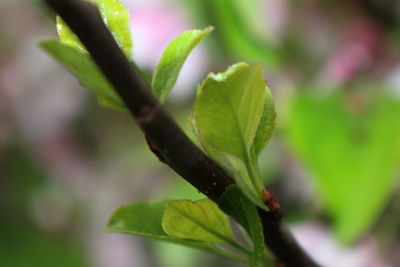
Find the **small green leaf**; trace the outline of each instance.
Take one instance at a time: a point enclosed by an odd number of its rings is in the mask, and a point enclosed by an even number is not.
[[[202,30],[193,30],[185,31],[171,42],[165,50],[159,62],[152,79],[152,90],[156,97],[162,102],[164,102],[176,81],[182,66],[188,56],[195,46],[209,34],[213,29],[211,26]]]
[[[123,206],[116,210],[109,221],[107,228],[109,231],[116,232],[124,232],[141,236],[153,238],[157,239],[168,238],[166,234],[163,230],[161,226],[162,215],[166,202],[148,203],[143,202],[139,202],[128,206]]]
[[[195,202],[188,200],[178,200],[169,202],[165,209],[162,224],[164,231],[173,237],[178,238],[205,241],[219,243],[231,244],[234,240],[233,234],[231,230],[228,218],[218,207],[215,203],[208,199],[204,199]]]
[[[129,17],[129,10],[124,7],[122,3],[118,0],[85,0],[91,2],[92,2],[98,6],[101,15],[105,23],[113,35],[119,45],[129,59],[132,57],[132,51],[133,45],[130,32]],[[87,52],[83,45],[72,31],[68,27],[62,20],[60,17],[57,17],[57,30],[59,35],[60,41],[64,44],[78,49],[82,52]]]
[[[101,105],[118,110],[125,110],[124,106],[118,95],[117,95],[108,81],[104,77],[97,66],[89,55],[88,53],[79,50],[56,41],[45,41],[40,44],[41,48],[42,48],[79,79],[82,85],[92,90]]]
[[[107,230],[111,232],[122,233],[134,235],[177,244],[198,249],[212,253],[238,261],[245,262],[242,256],[231,253],[220,248],[209,242],[194,240],[176,238],[168,235],[163,231],[162,224],[163,212],[168,201],[162,201],[164,202],[152,203],[147,203],[141,202],[121,207],[114,212],[107,226]]]
[[[263,112],[265,104],[265,82],[263,76],[263,67],[259,64],[253,64],[239,63],[229,68],[225,73],[215,74],[211,73],[200,86],[198,96],[195,104],[193,125],[196,129],[196,133],[201,144],[205,151],[225,169],[232,176],[248,198],[260,206],[264,208],[261,192],[263,188],[263,183],[259,177],[257,167],[254,163],[254,158],[251,151]],[[257,148],[260,146],[257,141]]]
[[[255,137],[253,145],[254,149],[255,155],[258,156],[260,152],[264,149],[271,137],[275,126],[276,113],[274,104],[270,90],[267,86],[266,88],[264,107],[263,112]]]
[[[264,238],[262,225],[260,219],[258,215],[256,206],[248,200],[246,196],[242,193],[238,186],[234,185],[229,187],[228,187],[220,198],[218,202],[219,207],[226,213],[231,215],[246,231],[252,240],[253,246],[252,252],[250,258],[250,266],[254,267],[258,265],[262,258],[265,247],[264,242]]]

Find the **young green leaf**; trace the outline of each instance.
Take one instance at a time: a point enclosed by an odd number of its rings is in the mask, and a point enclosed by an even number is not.
[[[188,56],[195,46],[209,34],[213,29],[211,26],[202,30],[190,30],[184,32],[171,42],[165,50],[159,62],[152,79],[151,87],[154,94],[161,102],[164,102],[176,81],[182,66]]]
[[[105,23],[113,35],[119,45],[129,59],[132,57],[132,51],[133,45],[130,32],[129,17],[129,10],[124,7],[122,3],[118,0],[85,0],[95,4],[98,6],[100,13]],[[60,17],[57,17],[57,30],[59,35],[60,41],[64,44],[76,48],[82,52],[86,52],[86,50],[82,44],[76,36],[68,27],[62,20]]]
[[[238,261],[245,262],[243,257],[224,250],[209,242],[196,240],[182,239],[170,236],[162,229],[162,218],[165,207],[168,201],[162,201],[164,202],[152,203],[147,203],[141,202],[121,207],[114,212],[108,223],[107,230],[111,232],[122,233],[134,235],[177,244],[198,249],[212,253]]]
[[[168,238],[168,237],[161,227],[161,223],[163,211],[166,204],[164,200],[163,202],[149,203],[141,202],[126,206],[122,206],[114,212],[111,218],[108,223],[107,230],[114,232],[123,232],[157,239]]]
[[[248,200],[246,196],[242,193],[238,186],[235,185],[228,187],[220,198],[218,202],[219,207],[226,213],[230,214],[246,231],[251,239],[253,244],[253,249],[250,258],[250,266],[254,267],[258,266],[263,254],[265,248],[263,230],[262,225],[260,219],[258,215],[256,206]]]
[[[264,149],[271,137],[275,126],[275,122],[276,116],[275,108],[270,90],[267,86],[266,89],[265,98],[263,112],[260,121],[254,140],[253,144],[255,156],[258,156],[260,152]]]
[[[61,19],[60,17],[57,17],[57,30],[60,38],[60,42],[54,41],[49,41],[41,43],[41,47],[78,78],[82,85],[92,90],[96,96],[100,105],[118,110],[125,110],[124,105],[108,81],[107,81],[82,44],[76,36]],[[132,48],[133,46],[129,29],[129,12],[122,4],[119,0],[86,0],[97,5],[100,13],[105,23],[110,30],[117,42],[128,58],[132,58]]]
[[[109,83],[104,77],[96,65],[88,54],[72,47],[65,45],[58,41],[47,41],[41,43],[40,46],[55,59],[78,78],[82,85],[92,90],[101,105],[118,110],[124,110],[124,105]]]
[[[170,201],[165,208],[162,224],[164,231],[173,237],[178,238],[205,241],[219,243],[231,244],[234,240],[233,234],[227,217],[218,207],[215,203],[208,199],[205,199],[194,202],[189,200],[180,200]]]
[[[263,187],[263,183],[259,177],[257,167],[254,163],[254,158],[251,151],[264,109],[265,103],[265,82],[263,76],[263,70],[261,64],[253,64],[239,63],[229,68],[225,73],[215,74],[211,73],[199,87],[199,91],[194,110],[193,121],[197,136],[205,151],[225,169],[235,180],[249,199],[256,203],[261,207],[264,207],[263,200],[261,194]]]

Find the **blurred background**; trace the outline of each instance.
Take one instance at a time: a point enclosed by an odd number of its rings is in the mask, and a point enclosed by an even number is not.
[[[301,244],[322,266],[368,267],[400,266],[400,196],[399,192],[400,126],[400,2],[396,0],[297,0],[124,0],[125,6],[130,9],[135,61],[144,72],[151,74],[165,46],[182,31],[212,25],[217,29],[189,57],[166,107],[185,129],[198,83],[210,72],[223,72],[229,65],[239,61],[263,63],[267,82],[272,91],[278,115],[276,129],[270,144],[261,156],[262,174],[269,190],[278,196],[286,213],[286,220]],[[104,229],[113,210],[119,206],[139,201],[149,201],[167,198],[184,199],[200,199],[204,197],[166,167],[147,149],[143,136],[128,115],[99,107],[91,93],[80,86],[75,78],[38,48],[38,41],[57,38],[53,16],[39,0],[2,0],[0,4],[0,267],[41,267],[66,266],[117,267],[236,266],[233,262],[190,249],[131,236],[106,233]]]

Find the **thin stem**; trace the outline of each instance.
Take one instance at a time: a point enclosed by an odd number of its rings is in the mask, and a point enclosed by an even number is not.
[[[262,195],[262,191],[264,188],[263,184],[261,184],[261,179],[259,175],[259,173],[256,168],[259,166],[255,167],[250,157],[249,153],[245,152],[245,164],[247,169],[252,183],[257,195],[257,198],[260,198]]]
[[[248,259],[242,256],[235,253],[229,252],[213,244],[211,244],[211,245],[215,251],[217,251],[218,254],[238,261],[244,263],[248,264]]]
[[[227,244],[248,255],[251,255],[252,253],[253,252],[249,249],[241,245],[234,240],[228,240],[230,241],[226,240],[228,241]]]

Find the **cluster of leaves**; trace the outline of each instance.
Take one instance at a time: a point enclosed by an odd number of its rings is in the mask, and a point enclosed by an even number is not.
[[[61,18],[57,17],[57,30],[59,35],[60,41],[53,40],[40,43],[42,48],[79,79],[82,85],[93,91],[100,105],[118,110],[125,110],[124,106],[118,95],[116,94],[111,85],[98,68],[83,45],[62,20]],[[106,1],[100,0],[89,0],[98,5],[101,14],[106,24],[126,56],[130,58],[132,55],[133,44],[131,39],[129,23],[129,13],[118,0],[110,0]]]
[[[257,266],[261,261],[266,262],[263,232],[261,223],[255,206],[243,195],[237,186],[230,186],[218,202],[219,208],[215,203],[208,199],[199,200],[194,202],[189,200],[176,200],[153,203],[138,203],[121,207],[115,211],[110,220],[107,229],[112,232],[126,233],[172,243],[179,244],[209,252],[234,260],[250,264],[250,266]],[[249,235],[252,244],[242,244],[234,234],[227,216],[219,207],[236,219]]]
[[[266,88],[261,65],[253,64],[239,63],[230,67],[225,73],[215,74],[211,73],[199,87],[198,94],[191,122],[193,130],[203,149],[231,175],[247,197],[259,206],[265,208],[263,201],[262,191],[264,187],[259,172],[257,157],[270,139],[274,125],[275,113],[270,91]]]
[[[195,142],[229,174],[233,177],[238,186],[231,186],[220,199],[218,206],[208,199],[195,202],[184,200],[169,201],[151,204],[145,203],[138,203],[118,209],[111,218],[108,228],[110,231],[127,233],[180,244],[201,249],[256,266],[265,255],[264,237],[260,220],[257,214],[257,206],[267,210],[262,193],[264,187],[259,172],[257,158],[271,137],[275,119],[274,107],[270,91],[265,85],[262,66],[258,64],[237,63],[222,74],[210,74],[199,87],[194,110],[190,120],[191,128],[194,134]],[[93,61],[81,43],[61,19],[57,17],[57,25],[60,41],[48,41],[41,44],[44,49],[77,77],[83,85],[91,89],[101,105],[119,110],[124,110],[124,105]],[[152,78],[151,89],[160,102],[164,102],[176,81],[183,63],[194,47],[213,30],[212,26],[201,30],[190,30],[181,34],[166,47]],[[128,59],[132,56],[132,42],[130,38],[128,12],[118,0],[89,0],[98,5],[101,15]],[[241,244],[233,234],[228,218],[219,208],[232,216],[245,230],[253,245]],[[233,253],[219,245],[229,246],[240,253]]]

